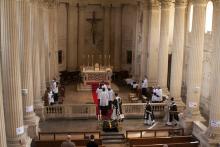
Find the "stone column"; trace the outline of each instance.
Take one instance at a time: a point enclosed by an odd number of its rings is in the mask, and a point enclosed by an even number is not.
[[[171,8],[172,0],[162,0],[161,3],[161,20],[160,37],[159,54],[158,71],[158,83],[165,93],[169,92],[168,91],[167,88],[167,83],[168,65],[168,60],[169,42],[169,32],[170,26],[169,28],[170,20],[170,12]]]
[[[79,10],[77,4],[78,3],[71,2],[73,3],[69,3],[68,10],[68,33],[68,39],[67,56],[67,70],[69,71],[73,71],[77,69],[77,58],[81,58],[78,55],[78,26],[78,14]]]
[[[54,51],[54,73],[55,71],[54,75],[57,80],[59,80],[60,76],[59,78],[60,73],[59,75],[59,69],[58,65],[59,67],[58,58],[58,2],[56,1],[54,1],[53,6],[54,4],[53,9],[53,15],[54,19],[52,23],[54,24],[54,28],[53,32],[54,32],[53,38],[54,44],[54,49],[53,47]]]
[[[181,121],[181,124],[185,129],[186,134],[191,133],[192,127],[192,122],[195,120],[199,121],[204,119],[201,116],[199,108],[200,100],[200,95],[202,76],[203,51],[204,47],[204,41],[205,21],[205,12],[206,0],[193,0],[193,17],[191,37],[191,45],[189,51],[188,63],[187,68],[187,93],[186,110],[184,113],[184,117]]]
[[[18,14],[17,12],[19,31],[19,38],[23,38],[18,42],[19,52],[20,50],[21,64],[21,82],[22,94],[23,106],[24,124],[28,126],[28,133],[31,138],[37,137],[38,133],[38,127],[39,119],[35,114],[33,104],[33,89],[32,60],[32,51],[30,45],[29,33],[30,29],[30,6],[28,2],[26,1],[18,1]]]
[[[181,96],[182,77],[183,67],[183,63],[184,47],[185,29],[185,12],[186,8],[187,0],[176,0],[175,3],[175,7],[174,26],[173,43],[172,56],[171,75],[170,94],[171,97],[174,97],[179,109],[181,106],[181,110],[183,110],[184,104],[182,101]]]
[[[213,31],[212,29],[214,45],[213,58],[213,67],[212,84],[210,110],[209,127],[207,133],[208,141],[207,141],[210,145],[215,146],[220,142],[220,111],[219,107],[220,99],[220,76],[219,78],[220,70],[220,49],[219,51],[220,45],[220,27],[219,29],[220,21],[220,0],[214,0],[213,2],[214,6],[213,13]]]
[[[2,147],[6,147],[7,145],[6,137],[5,126],[5,121],[4,117],[5,119],[4,113],[3,102],[2,87],[2,80],[1,71],[1,67],[0,69],[0,118],[2,118],[0,121],[0,131],[1,129],[0,134],[0,146]]]
[[[1,0],[0,4],[1,6],[1,42],[2,54],[1,58],[2,62],[2,76],[4,99],[4,103],[5,121],[7,141],[7,147],[26,147],[30,146],[30,138],[26,136],[25,129],[23,121],[22,95],[21,94],[21,84],[20,63],[20,59],[18,45],[19,38],[18,37],[18,28],[17,21],[19,21],[16,16],[17,11],[17,1],[13,0]],[[4,117],[0,119],[4,120]]]
[[[46,61],[45,48],[45,44],[44,39],[45,41],[44,30],[44,25],[43,12],[43,8],[44,10],[43,5],[44,3],[41,2],[39,5],[39,9],[38,7],[39,13],[39,23],[38,27],[39,31],[39,46],[40,54],[39,52],[40,58],[40,77],[41,83],[40,81],[41,85],[41,96],[43,97],[45,93],[46,89],[46,74],[45,69],[46,69],[45,65]]]
[[[122,53],[121,55],[122,45],[122,33],[121,35],[122,31],[122,8],[120,4],[118,5],[114,5],[113,8],[114,18],[115,16],[114,20],[115,24],[114,22],[114,58],[113,56],[114,60],[114,70],[119,71],[121,68],[121,63],[122,57],[121,59]]]
[[[45,57],[45,78],[47,87],[49,86],[51,77],[50,76],[50,64],[49,60],[50,62],[49,49],[49,10],[47,5],[45,4],[44,3],[43,12],[43,19],[44,25],[43,29],[44,33],[44,47],[45,51],[44,49]]]
[[[143,22],[142,27],[142,35],[141,50],[141,60],[140,73],[140,77],[139,81],[142,81],[147,72],[147,67],[146,65],[148,56],[147,55],[147,44],[148,36],[147,38],[148,34],[147,35],[148,27],[148,18],[147,1],[143,1],[145,2],[142,5],[142,15],[143,19],[142,17]]]
[[[42,107],[43,109],[43,103],[41,95],[41,88],[40,69],[40,56],[39,58],[40,51],[39,26],[39,11],[38,6],[39,8],[39,4],[37,1],[33,1],[30,5],[30,12],[31,18],[30,23],[31,21],[30,32],[30,41],[31,45],[30,46],[33,52],[32,57],[33,76],[33,90],[34,102],[34,106],[36,114],[40,116],[41,119],[43,119],[43,112]]]
[[[110,5],[106,5],[108,4],[104,5],[104,54],[110,54]]]
[[[160,27],[160,10],[159,12],[160,6],[158,0],[152,0],[150,1],[149,2],[148,10],[149,14],[149,18],[148,37],[148,42],[147,46],[148,50],[147,67],[147,72],[146,74],[148,78],[149,86],[152,86],[157,84],[158,58],[159,43]]]

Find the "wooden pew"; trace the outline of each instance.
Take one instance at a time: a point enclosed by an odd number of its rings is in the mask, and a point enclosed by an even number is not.
[[[149,137],[147,138],[158,137],[168,137],[174,135],[183,136],[184,134],[184,130],[181,128],[177,128],[179,129],[156,129],[134,130],[127,130],[126,133],[126,138],[145,138]]]
[[[133,147],[134,145],[138,146],[136,145],[153,145],[168,144],[172,144],[175,146],[172,146],[174,147],[176,146],[173,144],[179,143],[180,143],[179,145],[180,147],[181,143],[189,143],[193,142],[197,142],[197,141],[194,137],[190,136],[177,136],[175,137],[164,137],[148,138],[129,138],[128,141],[130,145],[130,147]]]
[[[192,142],[188,143],[171,143],[167,144],[168,146],[169,147],[198,147],[199,146],[199,142]],[[164,147],[164,144],[155,144],[153,145],[133,145],[133,147]]]
[[[36,140],[35,143],[36,147],[60,147],[63,141],[63,140],[48,141],[44,140],[43,141],[41,140]],[[89,142],[88,141],[87,139],[82,139],[80,140],[72,140],[72,142],[74,142],[77,147],[80,146],[87,146],[85,145]],[[102,145],[102,140],[100,139],[95,139],[95,142],[101,147],[105,147],[103,146]]]

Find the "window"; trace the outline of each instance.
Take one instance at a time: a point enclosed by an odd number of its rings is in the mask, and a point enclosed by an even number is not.
[[[58,53],[58,63],[61,64],[62,64],[62,52],[63,54],[62,50],[59,50]]]
[[[211,32],[212,31],[212,27],[213,15],[213,3],[214,2],[210,1],[207,3],[206,12],[206,18],[205,29],[205,33]]]
[[[189,25],[188,23],[189,27],[189,29],[188,27],[190,33],[192,30],[193,14],[193,4],[191,4],[189,8]]]
[[[127,50],[127,64],[131,64],[132,62],[132,51]]]

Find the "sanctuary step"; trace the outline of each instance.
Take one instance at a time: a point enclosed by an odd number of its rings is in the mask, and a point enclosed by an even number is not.
[[[124,144],[126,142],[125,137],[123,133],[113,132],[107,132],[109,133],[104,133],[100,135],[100,139],[102,139],[102,144]]]

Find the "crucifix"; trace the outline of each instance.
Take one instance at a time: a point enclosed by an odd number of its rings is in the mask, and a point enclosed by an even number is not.
[[[102,20],[103,19],[96,18],[96,14],[94,10],[92,13],[92,18],[88,18],[87,20],[90,24],[91,22],[92,27],[91,25],[91,31],[93,44],[95,44],[95,42],[96,38],[95,40],[96,34],[96,26],[97,22]]]

